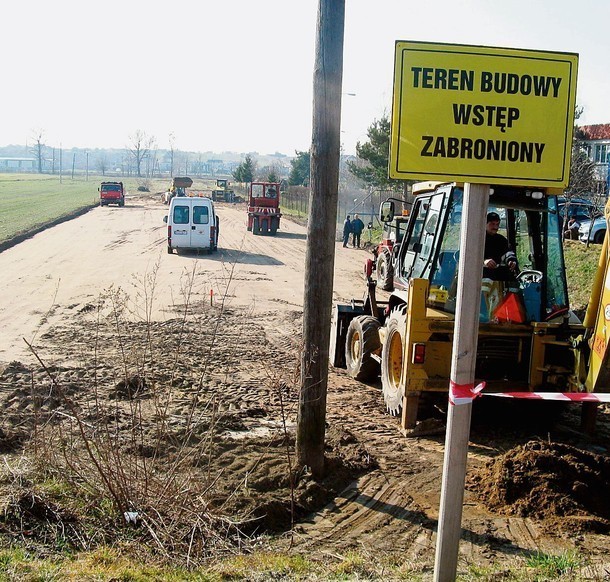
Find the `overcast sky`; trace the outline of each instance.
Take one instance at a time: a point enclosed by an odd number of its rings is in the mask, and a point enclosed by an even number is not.
[[[172,133],[178,150],[228,152],[293,153],[310,148],[311,132],[313,68],[318,0],[176,0],[161,3],[156,0],[30,0],[3,2],[1,46],[3,83],[1,103],[0,145],[27,143],[36,129],[43,129],[47,145],[70,147],[125,147],[137,129],[155,137],[159,148],[167,148]],[[345,153],[354,153],[356,141],[364,141],[369,124],[391,110],[394,45],[396,40],[428,41],[571,52],[580,54],[577,103],[585,108],[580,124],[610,123],[609,101],[610,89],[610,2],[603,0],[346,0],[342,121],[342,142]]]

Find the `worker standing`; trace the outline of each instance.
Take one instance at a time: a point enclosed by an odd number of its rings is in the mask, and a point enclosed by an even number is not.
[[[350,215],[347,215],[345,220],[343,224],[343,247],[347,247],[348,241],[349,241],[349,237],[352,231],[351,224]]]
[[[361,234],[364,228],[364,222],[360,219],[358,214],[355,214],[354,219],[351,223],[352,235],[352,244],[354,248],[360,248],[360,242]]]

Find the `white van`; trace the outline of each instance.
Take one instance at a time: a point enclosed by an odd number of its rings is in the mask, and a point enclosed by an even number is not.
[[[219,219],[216,214],[213,201],[206,197],[191,197],[177,196],[171,199],[168,216],[163,217],[168,226],[168,253],[172,254],[173,250],[188,249],[206,250],[210,252],[217,250],[219,227]]]

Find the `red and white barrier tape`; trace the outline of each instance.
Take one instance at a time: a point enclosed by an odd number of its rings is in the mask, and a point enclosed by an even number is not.
[[[482,395],[509,398],[514,398],[536,400],[563,401],[568,402],[587,402],[610,403],[610,393],[571,393],[549,392],[507,392],[503,393],[487,393]]]
[[[550,392],[513,392],[483,393],[482,391],[485,387],[485,382],[480,383],[475,388],[475,384],[460,384],[450,381],[449,398],[449,402],[454,405],[461,405],[470,403],[476,398],[480,396],[487,396],[520,399],[574,402],[587,402],[610,403],[610,393],[572,393]]]
[[[449,398],[449,402],[454,405],[459,405],[471,403],[474,399],[480,395],[482,390],[485,388],[485,381],[476,386],[473,384],[458,384],[450,380]]]

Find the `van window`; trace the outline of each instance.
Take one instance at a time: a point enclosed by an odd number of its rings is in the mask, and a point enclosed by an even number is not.
[[[173,220],[173,224],[189,224],[189,206],[181,206],[177,205],[174,207]]]
[[[193,206],[193,224],[209,224],[209,210],[207,206]]]

